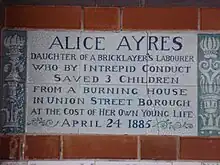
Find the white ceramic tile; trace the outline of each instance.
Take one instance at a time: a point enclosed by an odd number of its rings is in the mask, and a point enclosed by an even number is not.
[[[67,66],[71,65],[70,69],[71,69],[68,73],[69,75],[77,77],[79,76],[79,64],[80,62],[76,56],[79,52],[80,51],[76,51],[69,49],[61,49],[61,47],[57,46],[55,46],[51,48],[50,47],[54,40],[57,42],[62,41],[60,42],[65,42],[62,40],[65,40],[65,36],[71,36],[74,38],[80,36],[80,33],[76,31],[69,33],[71,32],[61,32],[63,33],[52,31],[29,31],[28,34],[27,60],[27,82],[30,83],[62,83],[58,81],[54,81],[57,79],[53,76],[56,75],[54,74],[61,75],[64,77],[67,72]],[[53,60],[54,54],[59,54],[59,59]],[[64,55],[61,54],[65,54],[66,59],[62,58]],[[59,41],[58,40],[56,40],[56,37],[59,37]],[[43,57],[47,57],[48,58],[43,58]]]
[[[201,161],[201,165],[220,165],[220,161],[213,162],[215,161],[211,162],[213,161],[210,161],[204,162],[206,161],[202,162]]]
[[[27,90],[26,88],[27,93],[26,102],[27,102],[26,107],[26,128],[28,133],[54,133],[61,132],[66,133],[64,132],[78,133],[78,127],[75,127],[71,124],[63,125],[66,119],[71,123],[70,121],[74,120],[73,117],[81,118],[85,117],[85,110],[82,108],[77,104],[79,101],[83,101],[77,93],[79,93],[79,86],[75,85],[67,85],[43,84],[38,83],[38,84],[26,84]]]
[[[28,162],[26,161],[0,161],[0,165],[28,165]]]
[[[154,32],[149,34],[149,36],[158,37],[158,41],[162,40],[166,41],[155,44],[151,44],[151,48],[150,45],[148,49],[153,48],[147,52],[153,55],[154,59],[153,61],[149,61],[144,68],[149,70],[148,75],[150,77],[157,78],[161,78],[166,81],[161,84],[154,81],[150,85],[188,85],[197,85],[197,38],[194,33],[188,32],[176,33],[170,32]]]
[[[94,161],[83,161],[77,160],[75,161],[30,161],[29,160],[28,165],[94,165]]]
[[[126,160],[124,161],[96,161],[96,163],[94,164],[99,165],[171,165],[171,162],[165,161],[128,161],[130,160],[126,161]]]
[[[201,162],[197,161],[186,161],[188,162],[183,161],[179,161],[175,162],[175,160],[172,165],[201,165]]]
[[[149,116],[150,119],[152,119],[152,127],[158,130],[158,135],[178,135],[197,136],[197,101],[193,98],[197,98],[197,87],[187,86],[180,87],[170,86],[148,86],[148,91],[161,91],[159,92],[148,92],[148,99],[143,98],[141,99],[146,101],[144,102],[145,106],[143,106],[146,110],[147,115],[147,111],[151,110],[153,114],[157,114],[157,116]],[[168,91],[170,91],[169,95],[164,94]],[[149,104],[147,104],[148,102],[149,100]]]

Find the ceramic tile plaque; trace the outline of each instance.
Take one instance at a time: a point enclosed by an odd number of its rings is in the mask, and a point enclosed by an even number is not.
[[[1,91],[0,132],[13,133],[63,133],[106,134],[141,134],[195,136],[218,136],[220,132],[220,112],[219,108],[220,76],[220,64],[219,60],[220,34],[200,34],[196,32],[99,32],[27,30],[3,30],[2,40]]]
[[[111,161],[107,160],[103,161],[99,160],[94,160],[96,161],[90,160],[85,161],[83,160],[77,160],[75,161],[28,161],[28,165],[65,165],[219,165],[220,163],[218,162],[208,162],[190,161],[150,161],[152,160],[146,161],[137,161],[131,160]],[[11,165],[16,165],[14,164],[9,164]],[[7,165],[9,165],[8,164],[4,164]]]
[[[37,160],[39,161],[0,161],[0,165],[219,165],[220,163],[218,162],[207,162],[189,161],[149,161],[134,161],[130,160],[116,161],[112,161],[104,160],[106,161],[94,160],[73,160],[63,161],[59,160],[55,161],[41,160]]]
[[[106,161],[96,160],[73,160],[63,161],[59,160],[55,161],[41,160],[37,160],[39,161],[0,161],[0,165],[219,165],[220,163],[218,162],[207,162],[189,161],[150,161],[152,160],[146,161],[136,161],[130,160],[116,161],[112,161],[104,160]]]

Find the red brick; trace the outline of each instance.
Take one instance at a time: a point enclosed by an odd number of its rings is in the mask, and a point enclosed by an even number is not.
[[[22,147],[23,137],[21,136],[0,136],[0,159],[9,159],[16,160],[20,159],[21,153],[21,151],[20,153]]]
[[[108,136],[90,135],[92,136],[80,135],[73,136],[69,135],[71,136],[64,136],[64,139],[63,158],[68,159],[75,158],[79,159],[80,158],[91,158],[91,159],[95,158],[116,159],[136,159],[137,157],[137,137],[133,136],[114,136],[110,135]]]
[[[140,30],[144,30],[148,29],[157,30],[177,30],[177,29],[181,30],[186,29],[197,29],[198,9],[196,8],[184,8],[178,7],[176,8],[124,8],[123,13],[123,29],[126,30],[133,30],[131,29]]]
[[[180,142],[180,157],[181,159],[196,160],[220,160],[220,139],[218,138],[199,137],[181,137]]]
[[[84,9],[85,14],[84,15],[84,27],[85,29],[94,30],[119,30],[120,26],[119,18],[119,8],[109,8],[105,7],[101,8],[97,7],[95,8],[89,7]]]
[[[220,30],[220,24],[219,20],[220,16],[220,8],[201,8],[200,11],[201,26],[201,30]]]
[[[173,136],[141,136],[140,141],[141,139],[141,159],[147,159],[164,160],[176,160],[177,156],[177,137]]]
[[[81,8],[79,7],[67,6],[30,6],[26,5],[28,6],[8,6],[6,9],[6,26],[12,28],[16,27],[37,28],[53,28],[60,29],[58,28],[65,29],[80,29],[81,27]]]
[[[45,136],[47,135],[39,136],[33,136],[29,135],[31,136],[26,136],[25,153],[25,159],[59,159],[60,155],[60,137],[58,136]]]

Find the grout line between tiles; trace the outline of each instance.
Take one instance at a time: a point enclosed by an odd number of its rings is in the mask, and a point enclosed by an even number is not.
[[[21,152],[21,159],[24,160],[24,158],[25,154],[24,156],[25,151],[26,137],[26,135],[23,135],[22,149]]]
[[[179,160],[180,158],[180,137],[178,135],[177,140],[176,144],[177,142],[176,151],[176,160]]]
[[[123,8],[119,8],[119,24],[120,28],[119,26],[121,32],[123,28]]]
[[[141,147],[140,136],[137,136],[137,159],[140,160],[141,160]]]
[[[85,31],[84,30],[84,21],[85,23],[84,19],[85,20],[84,16],[85,18],[84,11],[84,7],[81,7],[81,30]]]
[[[61,135],[60,138],[60,160],[63,160],[63,135]]]
[[[202,9],[198,8],[198,15],[197,26],[197,30],[200,30],[201,28],[201,24],[200,26],[201,22],[201,10]]]

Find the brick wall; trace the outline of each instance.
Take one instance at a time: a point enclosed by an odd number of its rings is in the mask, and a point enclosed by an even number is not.
[[[53,2],[49,0],[42,5],[43,1],[39,1],[31,2],[39,5],[30,6],[26,5],[31,1],[19,1],[20,6],[11,5],[11,3],[16,3],[12,0],[7,2],[5,9],[5,17],[1,17],[0,22],[3,27],[13,28],[58,29],[104,30],[113,31],[124,30],[220,30],[220,9],[216,8],[200,8],[197,6],[216,6],[220,5],[220,1],[214,1],[210,4],[206,1],[188,1],[170,0],[158,2],[152,0],[146,1],[135,0],[131,1],[119,1],[97,0],[97,4],[104,7],[95,7],[95,2],[91,1],[69,1],[73,5],[87,5],[87,7],[73,6],[65,6],[61,5],[53,6],[47,5],[53,3],[60,4],[60,1],[54,0]],[[152,136],[104,135],[19,135],[15,136],[5,135],[0,135],[0,159],[26,160],[39,159],[91,159],[95,158],[106,159],[143,159],[166,160],[220,160],[220,138],[216,137],[188,137],[166,136]],[[195,7],[185,7],[192,3],[196,3]],[[168,8],[169,5],[178,6],[186,6],[184,7],[176,7]],[[108,7],[111,6],[124,6],[128,7]],[[61,4],[69,4],[66,0]],[[138,7],[146,5],[148,7]],[[3,11],[0,15],[3,16]]]

